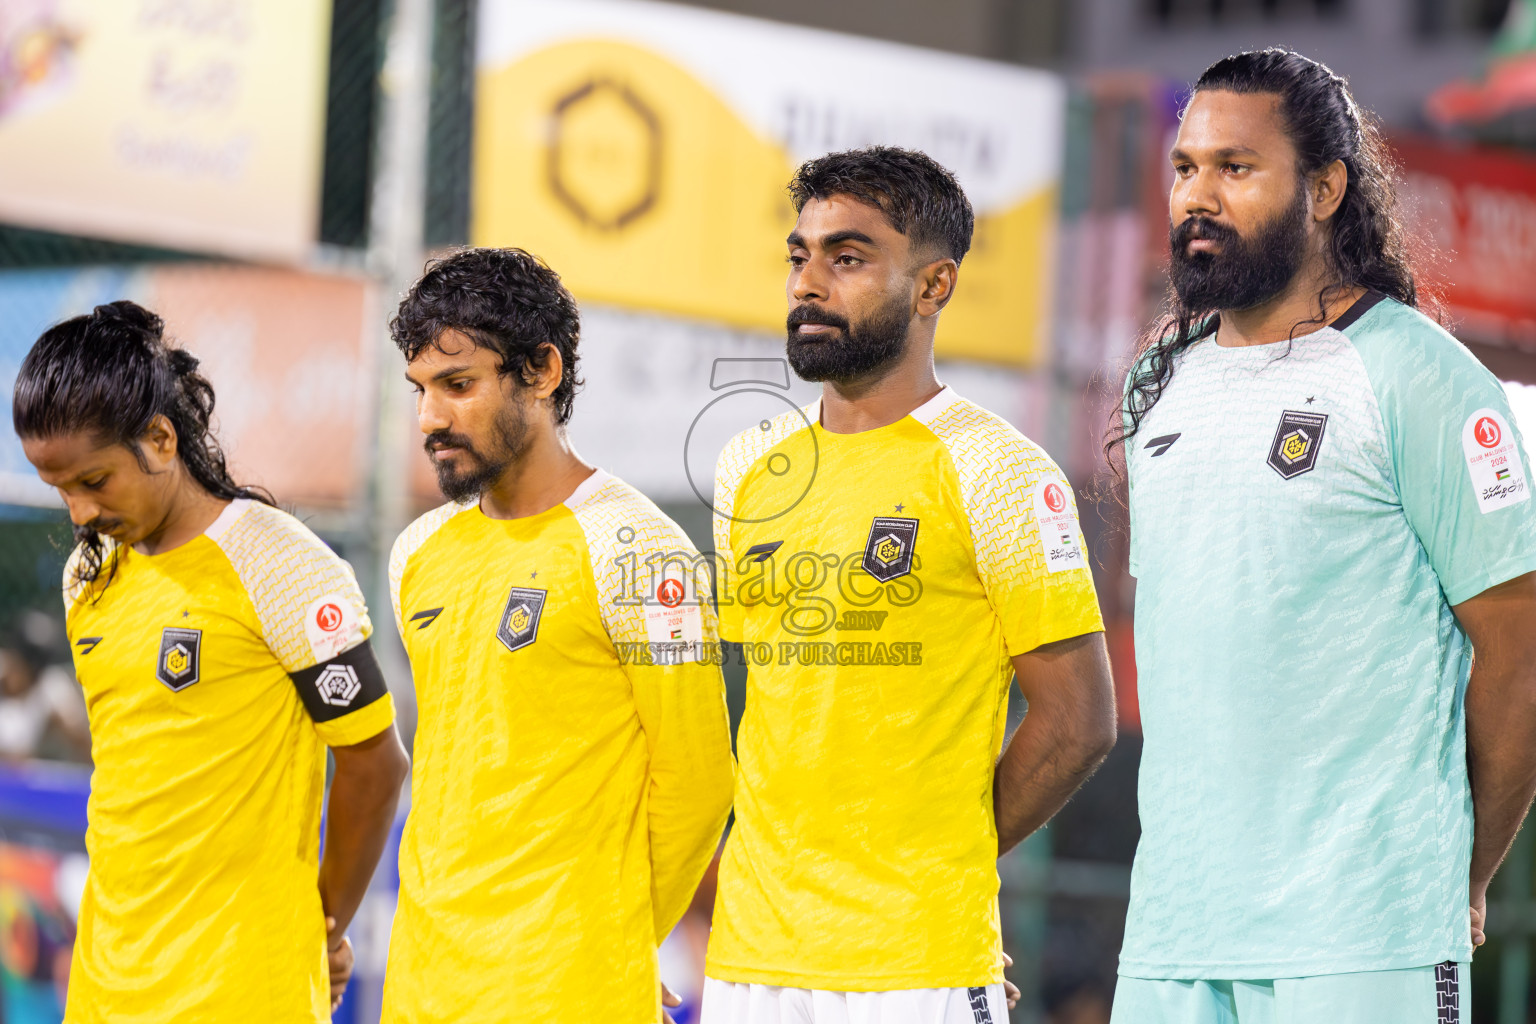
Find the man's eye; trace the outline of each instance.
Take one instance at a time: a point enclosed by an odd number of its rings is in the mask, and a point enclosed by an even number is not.
[[[452,390],[458,392],[464,391],[468,388],[470,381],[466,379],[454,380],[449,382],[448,387]]]
[[[858,258],[850,254],[843,254],[838,257],[836,262],[840,265],[845,266],[852,266],[863,262]]]
[[[787,261],[794,267],[801,267],[806,262],[806,258],[802,255],[791,254],[787,257]]]
[[[83,486],[90,490],[99,490],[105,482],[106,477],[104,475],[90,480],[81,480]]]

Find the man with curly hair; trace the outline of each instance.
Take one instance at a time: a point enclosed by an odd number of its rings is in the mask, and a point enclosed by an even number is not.
[[[389,571],[395,611],[412,667],[420,711],[411,807],[400,853],[400,897],[390,949],[382,1017],[386,1022],[657,1021],[662,1013],[657,948],[685,910],[718,843],[731,800],[733,765],[707,573],[684,533],[634,488],[581,460],[565,435],[577,386],[579,319],[576,304],[551,268],[521,249],[469,249],[433,263],[403,301],[391,326],[416,394],[420,428],[448,503],[418,519],[396,542]]]

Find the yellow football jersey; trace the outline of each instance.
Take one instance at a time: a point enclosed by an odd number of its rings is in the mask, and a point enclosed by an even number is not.
[[[563,503],[537,515],[511,520],[490,519],[474,504],[443,506],[414,523],[395,545],[390,567],[395,606],[413,670],[419,709],[412,805],[400,851],[400,893],[387,966],[383,1018],[386,1022],[616,1021],[654,1024],[660,1013],[657,945],[684,912],[720,837],[730,802],[733,768],[721,670],[707,655],[716,637],[706,569],[683,533],[637,490],[598,470]]]
[[[856,434],[830,434],[819,424],[819,404],[786,414],[735,437],[719,459],[715,495],[717,551],[726,571],[718,588],[722,637],[741,641],[749,666],[747,706],[737,739],[736,819],[722,859],[707,975],[726,981],[845,991],[982,986],[1002,980],[992,772],[1003,741],[1012,655],[1103,628],[1069,485],[1045,453],[1001,419],[947,389],[895,424]]]
[[[71,968],[65,1020],[71,1024],[191,1021],[321,1022],[330,1020],[324,922],[318,887],[318,849],[326,745],[353,745],[384,731],[394,719],[389,693],[359,682],[348,652],[363,651],[372,626],[350,567],[293,517],[261,503],[237,499],[202,536],[155,556],[115,546],[116,573],[106,584],[74,585],[74,558],[65,575],[68,634],[88,709],[94,762],[86,843],[90,862]]]

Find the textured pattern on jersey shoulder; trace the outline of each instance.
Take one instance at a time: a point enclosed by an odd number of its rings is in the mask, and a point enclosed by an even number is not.
[[[254,500],[215,541],[229,560],[255,609],[265,642],[287,672],[296,672],[317,663],[306,626],[310,605],[322,597],[333,596],[349,603],[360,633],[359,642],[372,632],[363,597],[350,566],[292,515]]]
[[[757,462],[769,454],[775,446],[806,427],[807,422],[815,423],[819,415],[819,401],[793,411],[785,412],[768,421],[768,430],[753,427],[734,436],[722,451],[717,461],[712,521],[717,553],[725,559],[730,570],[734,572],[734,564],[731,560],[729,540],[737,493],[746,474]]]
[[[1059,469],[1044,451],[1002,418],[968,400],[960,398],[928,425],[946,448],[956,469],[963,504],[968,516],[979,576],[989,591],[1002,584],[1034,584],[1048,576],[1044,550],[1038,536],[1034,512],[1034,490],[1043,477],[1066,481]],[[1077,508],[1069,486],[1064,488],[1075,516]]]
[[[437,507],[420,516],[403,531],[392,546],[388,569],[390,592],[397,627],[403,635],[404,626],[401,614],[400,593],[403,576],[411,557],[443,526],[456,515],[476,505],[476,499],[461,503],[447,503]]]
[[[708,571],[694,572],[693,567],[701,564],[699,554],[685,533],[643,494],[618,478],[610,477],[601,487],[571,508],[586,538],[601,619],[614,643],[643,643],[647,641],[646,606],[635,602],[637,584],[630,574],[637,571],[640,585],[648,581],[647,558],[678,555],[688,560],[687,600],[694,601],[693,580],[701,590],[705,638],[712,639],[717,631],[710,599]]]

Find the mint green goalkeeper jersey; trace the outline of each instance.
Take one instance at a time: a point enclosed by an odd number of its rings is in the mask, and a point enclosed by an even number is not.
[[[1471,958],[1468,918],[1472,807],[1466,766],[1464,698],[1473,652],[1451,608],[1498,584],[1536,569],[1536,511],[1529,470],[1503,388],[1463,346],[1423,314],[1370,293],[1329,327],[1285,343],[1228,348],[1207,337],[1177,355],[1172,379],[1128,446],[1132,573],[1137,577],[1135,639],[1144,745],[1139,783],[1140,837],[1120,974],[1151,979],[1267,979],[1395,969]]]

